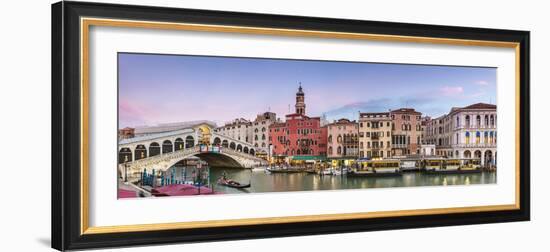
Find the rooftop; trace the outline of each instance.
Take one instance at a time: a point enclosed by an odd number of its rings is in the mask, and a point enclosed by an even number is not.
[[[493,104],[481,103],[477,103],[461,108],[464,109],[496,109],[497,106]]]
[[[400,109],[392,110],[391,113],[398,113],[415,114],[419,115],[423,114],[417,111],[413,108],[398,108]]]

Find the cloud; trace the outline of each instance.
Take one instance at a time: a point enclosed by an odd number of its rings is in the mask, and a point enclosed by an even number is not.
[[[387,112],[391,110],[405,107],[414,108],[418,111],[431,113],[441,113],[443,109],[433,105],[437,103],[437,99],[432,96],[428,96],[416,95],[418,96],[406,97],[388,97],[350,103],[344,105],[331,110],[329,110],[324,113],[329,121],[336,120],[340,118],[357,119],[358,115],[358,112]]]
[[[149,120],[152,115],[151,110],[147,108],[147,107],[137,103],[124,98],[119,99],[119,121],[121,126],[128,125],[132,125],[147,124]]]
[[[490,84],[488,81],[483,80],[479,80],[474,83],[481,86],[486,86]]]
[[[459,96],[464,94],[464,88],[460,86],[445,86],[441,88],[440,89],[440,95],[445,96]]]

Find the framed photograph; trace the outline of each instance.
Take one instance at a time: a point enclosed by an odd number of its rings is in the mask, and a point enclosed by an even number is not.
[[[488,223],[530,220],[529,168],[529,31],[520,31],[259,14],[64,1],[52,5],[52,248],[63,250],[164,243],[258,238]]]

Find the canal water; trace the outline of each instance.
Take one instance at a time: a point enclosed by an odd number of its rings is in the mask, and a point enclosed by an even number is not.
[[[238,193],[267,192],[301,191],[318,190],[327,190],[350,189],[375,188],[426,186],[455,185],[486,184],[496,183],[496,172],[487,172],[471,174],[457,174],[437,175],[425,174],[418,172],[403,173],[403,176],[397,177],[377,177],[379,178],[352,177],[329,175],[322,176],[314,174],[300,173],[292,173],[288,174],[280,173],[269,174],[262,171],[254,171],[246,169],[216,168],[210,168],[210,179],[215,191],[229,194]],[[237,189],[227,187],[217,184],[217,180],[225,172],[227,177],[244,184],[251,183],[251,187],[244,189]]]

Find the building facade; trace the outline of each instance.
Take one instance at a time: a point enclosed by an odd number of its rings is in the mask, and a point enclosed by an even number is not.
[[[118,140],[126,139],[135,137],[135,130],[134,128],[126,127],[122,129],[119,129],[118,132]]]
[[[327,157],[332,159],[351,158],[357,158],[359,155],[359,124],[355,121],[351,121],[347,119],[340,119],[331,123],[326,125],[327,129]]]
[[[285,122],[276,122],[271,124],[269,128],[269,143],[271,147],[272,156],[284,157],[303,156],[326,156],[327,146],[327,127],[321,127],[321,117],[310,117],[305,114],[305,94],[301,84],[296,95],[295,113],[286,115]]]
[[[391,132],[392,126],[392,120],[389,112],[384,112],[380,113],[359,113],[359,156],[362,158],[386,158],[391,157],[392,145],[391,147],[392,136]]]
[[[497,118],[496,105],[483,103],[477,103],[465,107],[457,108],[452,108],[449,113],[440,117],[432,119],[427,123],[424,134],[426,138],[424,143],[436,145],[436,154],[440,156],[455,158],[473,158],[481,160],[481,165],[486,166],[496,165],[497,149]]]
[[[224,136],[225,136],[242,141],[249,143],[252,143],[253,136],[253,125],[250,121],[243,118],[238,118],[234,120],[225,124],[224,126],[216,128],[214,131]]]
[[[391,140],[392,152],[392,156],[404,156],[414,154],[420,154],[420,148],[422,133],[422,127],[421,122],[422,114],[416,111],[412,108],[399,108],[401,109],[392,110],[390,114],[392,121]]]
[[[276,114],[272,112],[266,112],[258,115],[252,124],[252,144],[256,147],[263,149],[264,151],[268,151],[269,143],[269,128],[271,124],[277,122]]]

